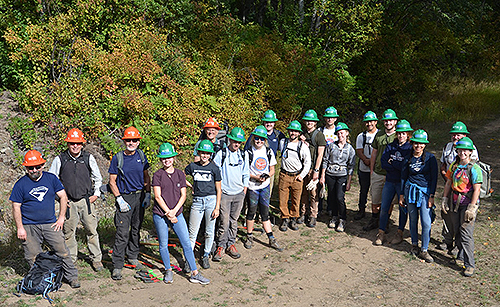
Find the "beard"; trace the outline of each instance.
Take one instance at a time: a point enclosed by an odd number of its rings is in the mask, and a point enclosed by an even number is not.
[[[42,172],[43,171],[39,170],[35,172],[28,173],[28,175],[32,180],[36,181],[42,176]]]

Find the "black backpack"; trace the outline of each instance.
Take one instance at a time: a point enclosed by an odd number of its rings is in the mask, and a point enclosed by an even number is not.
[[[43,252],[38,254],[34,264],[25,277],[18,283],[17,288],[18,293],[24,293],[36,295],[37,294],[42,294],[42,297],[52,302],[52,300],[48,295],[52,292],[56,291],[62,286],[63,270],[62,268],[63,264],[63,260],[52,251],[48,252]]]

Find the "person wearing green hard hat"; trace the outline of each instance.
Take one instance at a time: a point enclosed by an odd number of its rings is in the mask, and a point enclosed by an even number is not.
[[[234,259],[242,257],[235,247],[238,221],[248,186],[249,180],[248,154],[240,149],[241,143],[246,140],[244,131],[238,127],[234,127],[228,135],[229,145],[225,148],[221,150],[215,155],[214,162],[220,169],[222,178],[221,187],[222,191],[219,220],[219,225],[216,236],[216,251],[212,259],[214,261],[221,261],[224,252]]]
[[[396,128],[396,132],[397,138],[391,143],[387,145],[381,158],[381,166],[386,172],[386,178],[382,193],[382,199],[380,215],[379,228],[378,233],[374,241],[374,245],[379,246],[383,244],[385,240],[385,234],[389,218],[392,212],[392,201],[396,196],[398,200],[401,194],[401,174],[404,161],[408,159],[412,151],[412,147],[410,140],[413,130],[409,122],[405,119],[398,121]],[[406,207],[399,207],[398,231],[390,244],[400,244],[403,240],[403,234],[408,218]]]
[[[360,186],[358,205],[358,212],[354,215],[354,220],[359,220],[365,217],[365,210],[367,202],[368,194],[370,187],[370,160],[373,148],[371,146],[374,138],[378,131],[377,126],[377,122],[378,120],[376,115],[373,111],[369,111],[364,114],[363,119],[365,126],[365,130],[358,135],[356,139],[356,154],[359,159],[358,168],[358,178]]]
[[[474,251],[474,240],[473,233],[475,221],[479,204],[479,198],[483,181],[482,172],[479,166],[472,159],[472,154],[475,148],[472,140],[468,137],[464,137],[456,142],[455,147],[458,159],[449,166],[446,175],[446,182],[443,194],[441,209],[443,213],[449,215],[450,224],[452,231],[456,236],[458,251],[457,258],[451,260],[455,264],[465,268],[463,272],[464,276],[469,277],[473,275],[475,270]]]
[[[201,254],[201,264],[204,269],[210,268],[209,258],[214,240],[215,228],[215,223],[220,212],[221,194],[222,196],[221,183],[222,179],[220,170],[218,166],[210,160],[212,154],[214,154],[214,146],[211,140],[206,139],[200,141],[196,147],[196,151],[199,156],[199,161],[190,163],[184,170],[186,176],[192,176],[193,180],[192,188],[193,198],[190,214],[189,227],[189,237],[192,249],[194,250],[196,240],[202,220],[205,218],[205,239],[204,250]]]
[[[280,231],[287,231],[288,227],[293,230],[298,230],[297,221],[300,215],[300,203],[303,186],[303,180],[308,174],[311,167],[311,159],[310,152],[306,145],[300,138],[302,127],[299,121],[293,120],[287,128],[290,137],[280,141],[279,151],[281,152],[281,167],[279,177],[279,194],[281,217],[282,221],[280,227]],[[292,196],[290,209],[288,202],[290,192]]]
[[[163,281],[168,284],[173,282],[173,272],[170,266],[170,255],[168,249],[169,230],[172,229],[179,239],[187,263],[184,271],[191,271],[191,281],[207,285],[210,281],[199,273],[189,238],[189,234],[187,224],[183,214],[183,205],[187,197],[186,178],[184,171],[174,168],[174,164],[175,158],[178,154],[172,144],[168,143],[164,143],[159,146],[158,156],[163,167],[154,173],[152,183],[155,199],[152,211],[153,213],[153,221],[158,235],[159,249],[161,257],[165,267],[165,271]]]
[[[300,208],[300,216],[297,220],[297,224],[302,224],[305,222],[308,227],[315,227],[318,214],[319,196],[318,181],[319,183],[319,173],[323,158],[324,151],[327,144],[323,133],[320,128],[316,127],[319,120],[315,111],[313,110],[309,110],[305,112],[303,119],[306,127],[300,139],[308,144],[311,158],[311,169],[304,179]]]
[[[427,133],[421,129],[415,131],[410,139],[412,146],[412,151],[409,158],[404,161],[401,176],[401,186],[403,189],[399,202],[400,206],[407,207],[408,213],[412,247],[411,254],[420,258],[426,262],[430,263],[434,261],[428,250],[430,239],[432,219],[433,219],[434,196],[436,191],[438,175],[438,169],[436,157],[431,153],[424,150],[429,141]],[[418,224],[419,218],[421,222],[421,238],[422,244],[420,249],[419,247]]]
[[[279,130],[275,128],[275,124],[278,120],[276,114],[273,110],[267,110],[262,118],[262,126],[264,126],[267,131],[267,138],[269,146],[273,151],[275,158],[277,153],[279,144],[280,141],[285,138],[284,133]],[[251,142],[246,142],[244,149],[245,151],[251,149]],[[272,183],[271,185],[271,191],[272,189]]]
[[[396,137],[395,129],[398,118],[392,109],[387,109],[382,116],[383,123],[385,129],[378,131],[371,145],[373,149],[370,158],[370,186],[372,205],[372,215],[370,220],[367,225],[363,227],[363,230],[367,231],[379,228],[379,222],[380,210],[382,199],[382,193],[385,182],[386,171],[381,166],[381,157],[386,147],[389,143],[393,142]]]
[[[440,159],[440,172],[446,183],[446,174],[450,166],[455,160],[457,156],[455,145],[458,141],[467,136],[469,132],[466,125],[460,120],[453,124],[449,132],[452,140],[444,146]],[[442,232],[443,238],[443,242],[436,245],[436,248],[442,250],[447,250],[449,254],[455,254],[456,250],[455,245],[455,238],[456,234],[451,226],[452,221],[450,219],[449,214],[445,213],[441,210],[441,215],[443,219],[443,228]],[[479,161],[478,152],[476,148],[474,148],[471,155],[471,161]]]
[[[348,138],[350,129],[344,122],[339,122],[336,127],[338,137],[338,141],[328,145],[323,161],[320,183],[328,186],[328,210],[332,212],[331,220],[328,225],[329,228],[334,228],[338,232],[345,232],[347,217],[347,212],[345,200],[345,192],[350,190],[351,181],[355,163],[355,151]]]
[[[258,208],[264,230],[269,240],[269,246],[279,251],[284,250],[278,243],[273,233],[271,224],[269,211],[271,192],[271,178],[273,178],[277,162],[273,152],[268,143],[268,135],[265,127],[261,125],[255,128],[249,141],[251,148],[245,151],[249,157],[250,180],[247,193],[248,195],[248,204],[246,216],[246,225],[247,233],[244,242],[245,249],[252,249],[254,239],[253,232],[254,228],[255,216]]]

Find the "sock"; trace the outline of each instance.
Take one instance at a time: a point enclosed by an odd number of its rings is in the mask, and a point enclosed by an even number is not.
[[[253,233],[248,233],[247,231],[247,238],[249,236],[253,236]]]
[[[274,239],[275,238],[272,231],[268,233],[266,233],[269,239]]]

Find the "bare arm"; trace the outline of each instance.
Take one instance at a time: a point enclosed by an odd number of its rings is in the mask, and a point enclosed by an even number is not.
[[[314,169],[320,169],[322,163],[325,150],[325,146],[319,146],[317,150],[317,158],[315,162]],[[319,172],[315,172],[313,169],[313,180],[317,180],[319,177]]]
[[[358,149],[355,149],[356,153],[356,154],[359,158],[366,166],[370,166],[371,164],[371,159],[367,158],[364,153],[364,149],[362,148]]]
[[[374,166],[375,164],[378,151],[377,149],[373,149],[370,159],[370,173],[372,174],[374,170]]]
[[[148,170],[145,170],[144,173],[144,185],[146,192],[150,193],[151,191],[151,178],[150,178]]]
[[[21,203],[13,202],[12,203],[12,210],[17,230],[17,237],[21,240],[26,240],[27,238],[27,234],[24,228],[22,221],[21,207]]]
[[[50,226],[56,231],[62,230],[65,219],[66,212],[68,207],[68,198],[66,193],[65,190],[61,190],[56,193],[59,198],[60,205],[59,216],[57,220],[54,224]]]
[[[221,181],[216,181],[215,183],[217,195],[216,196],[216,206],[213,212],[212,213],[212,218],[215,219],[219,216],[220,205],[222,192],[221,187]]]
[[[116,197],[120,196],[120,193],[118,189],[116,181],[117,179],[117,174],[110,174],[109,183],[109,185],[111,189],[112,194]]]

